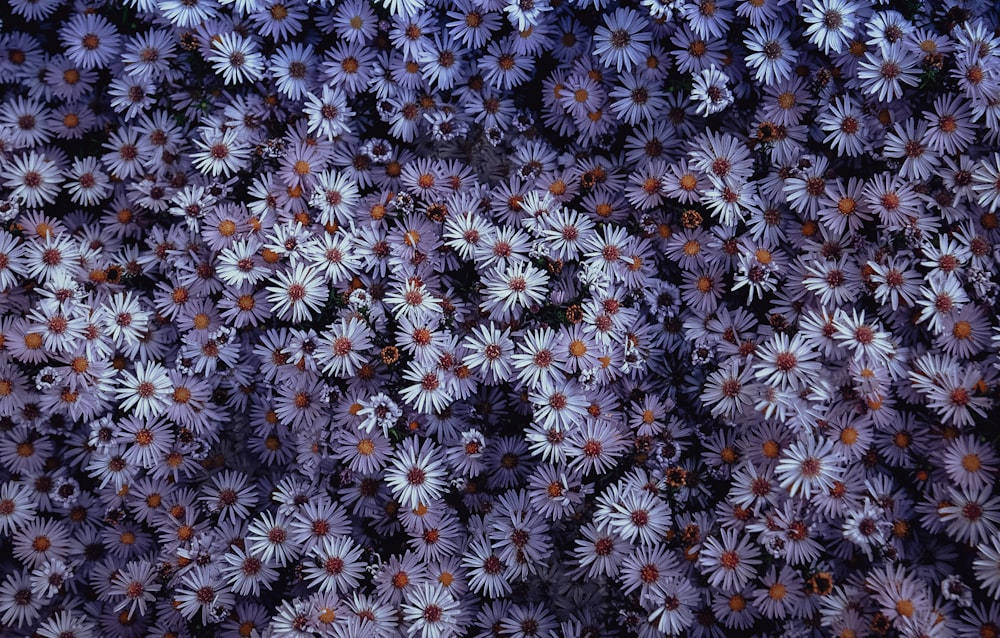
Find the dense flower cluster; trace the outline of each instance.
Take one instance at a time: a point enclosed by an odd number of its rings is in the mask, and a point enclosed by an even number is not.
[[[999,293],[1000,289],[1000,13],[990,0],[246,0],[6,0],[0,55],[0,634],[13,637],[508,638],[795,636],[988,637],[1000,632]]]

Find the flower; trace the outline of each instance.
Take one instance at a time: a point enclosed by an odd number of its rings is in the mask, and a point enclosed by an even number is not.
[[[146,604],[156,600],[156,593],[160,591],[161,585],[156,580],[157,573],[153,565],[145,561],[130,561],[115,573],[109,593],[113,598],[122,597],[115,607],[115,611],[122,611],[127,608],[127,615],[132,618],[138,610],[138,616],[146,616]]]
[[[993,450],[978,443],[968,436],[962,436],[955,440],[948,446],[944,455],[945,470],[956,484],[962,489],[980,489],[990,482],[990,476],[997,472],[997,456]]]
[[[649,616],[650,623],[655,623],[660,632],[671,635],[680,634],[691,626],[695,621],[694,610],[697,601],[697,591],[687,579],[675,577],[656,582],[645,595],[647,604],[655,607]]]
[[[990,399],[974,395],[982,379],[982,373],[976,365],[970,365],[963,369],[950,367],[942,371],[940,378],[935,378],[933,384],[927,393],[928,397],[928,407],[935,410],[945,422],[959,426],[970,425],[974,422],[973,414],[984,415],[986,408],[990,403]],[[917,378],[918,374],[911,372],[911,378]]]
[[[621,502],[615,504],[615,510],[611,515],[609,526],[628,542],[635,542],[644,547],[654,546],[660,535],[666,532],[671,520],[669,511],[659,499],[647,492],[629,492],[622,498]]]
[[[933,111],[924,111],[923,115],[927,125],[923,140],[932,150],[939,153],[956,154],[963,152],[972,141],[972,134],[970,117],[971,113],[969,105],[956,97],[951,99],[944,97],[940,97],[934,100]]]
[[[990,540],[979,544],[977,550],[977,556],[973,563],[973,568],[977,578],[984,588],[987,594],[995,598],[997,593],[1000,589],[1000,543],[994,535]]]
[[[760,563],[758,550],[751,546],[747,536],[740,537],[736,531],[723,529],[718,537],[714,536],[706,538],[698,557],[698,564],[712,586],[720,588],[724,592],[735,592],[748,583]]]
[[[96,627],[84,617],[76,616],[71,612],[64,610],[51,615],[39,626],[38,634],[44,638],[57,638],[61,636],[76,638],[90,638],[96,634]]]
[[[695,77],[695,82],[691,94],[691,99],[700,102],[696,111],[701,115],[706,116],[722,112],[734,103],[734,96],[727,86],[732,79],[725,73],[713,65],[702,71]]]
[[[788,42],[788,33],[783,30],[780,23],[773,22],[769,24],[756,27],[750,30],[748,39],[744,41],[750,53],[745,59],[749,67],[754,68],[754,76],[757,81],[768,85],[775,84],[790,77],[798,55]]]
[[[585,474],[595,471],[600,472],[604,471],[613,464],[615,458],[624,452],[626,443],[616,425],[605,422],[586,422],[578,429],[573,430],[567,438],[567,454],[571,459],[570,467],[579,469]]]
[[[707,380],[700,399],[705,403],[712,406],[711,411],[713,415],[734,418],[739,414],[744,414],[747,407],[752,406],[756,386],[753,382],[754,372],[752,368],[741,366],[739,361],[730,358],[727,365],[712,373]]]
[[[865,498],[863,508],[850,512],[844,523],[843,534],[845,538],[861,548],[865,555],[871,557],[874,549],[880,549],[887,541],[891,525],[884,515],[883,511]]]
[[[779,573],[773,565],[761,581],[763,588],[756,591],[752,601],[764,617],[782,617],[791,611],[799,608],[803,603],[804,596],[802,578],[786,564]]]
[[[320,344],[318,352],[326,361],[323,368],[326,373],[338,376],[353,376],[365,361],[364,352],[372,347],[371,332],[364,323],[352,317],[349,321],[343,318],[339,324],[328,326],[325,338]]]
[[[20,147],[39,145],[48,142],[51,138],[50,123],[51,113],[35,100],[20,98],[7,103],[7,110],[0,118],[0,126],[12,135],[15,146]]]
[[[481,375],[486,383],[497,384],[509,378],[512,372],[511,359],[514,343],[510,338],[509,330],[500,331],[492,324],[488,326],[481,326],[479,330],[475,330],[462,342],[469,352],[464,363],[472,368],[478,368]]]
[[[577,539],[574,555],[578,563],[577,573],[588,577],[609,576],[616,576],[621,563],[628,554],[631,548],[624,540],[612,531],[593,525],[586,525],[581,530],[581,538]]]
[[[95,13],[82,12],[73,14],[70,18],[59,30],[59,39],[68,58],[85,70],[109,64],[118,53],[121,41],[120,36],[114,26],[104,17]]]
[[[915,86],[918,81],[915,56],[907,49],[898,43],[881,45],[875,53],[870,52],[865,54],[865,59],[859,63],[858,76],[866,92],[877,96],[879,100],[884,102],[902,95],[902,85]]]
[[[128,74],[138,79],[155,81],[160,79],[169,68],[169,64],[176,56],[176,43],[171,39],[166,31],[151,28],[144,33],[138,34],[129,39],[123,48],[122,59],[125,65],[125,69]]]
[[[31,498],[30,492],[19,484],[14,482],[6,482],[0,488],[0,534],[11,535],[15,532],[34,520],[36,513],[37,505]]]
[[[158,416],[165,411],[168,403],[167,393],[172,390],[172,385],[164,367],[154,362],[144,363],[140,362],[136,364],[135,373],[123,371],[119,382],[120,387],[116,391],[116,395],[123,410],[129,410],[136,418],[141,419]]]
[[[301,548],[289,541],[289,518],[279,512],[277,515],[269,511],[262,511],[251,520],[248,530],[247,539],[248,543],[247,548],[249,554],[257,558],[265,564],[273,561],[277,565],[282,567],[299,556]],[[212,601],[204,601],[198,600],[203,603]]]
[[[539,636],[552,636],[557,625],[555,618],[545,607],[541,602],[535,605],[513,606],[501,622],[501,632],[516,638],[527,638],[532,634]]]
[[[185,574],[177,591],[178,611],[184,618],[191,618],[198,615],[202,623],[211,623],[225,614],[235,603],[235,596],[223,583],[220,576],[214,576],[211,571],[196,566]]]
[[[850,40],[853,35],[856,22],[855,16],[858,10],[857,6],[848,0],[811,0],[805,10],[804,21],[809,25],[804,34],[825,53],[835,52],[839,53]]]
[[[982,206],[989,206],[991,212],[996,210],[1000,204],[1000,188],[998,184],[1000,180],[1000,154],[994,153],[990,159],[984,158],[977,166],[972,175],[972,188],[977,196],[977,202]]]
[[[257,27],[257,32],[261,35],[270,37],[276,42],[280,42],[299,32],[301,28],[302,21],[308,17],[307,13],[302,7],[292,4],[286,4],[277,0],[268,0],[249,16]]]
[[[220,573],[234,592],[239,595],[245,595],[260,596],[261,585],[268,590],[279,575],[274,566],[238,547],[233,547],[221,557],[224,564],[220,569]]]
[[[80,205],[91,206],[100,203],[111,191],[107,174],[99,170],[96,158],[92,157],[75,161],[67,176],[67,188],[74,202]]]
[[[438,498],[444,493],[445,486],[443,464],[439,456],[438,450],[431,440],[427,440],[419,447],[415,439],[405,439],[398,456],[393,460],[386,472],[386,481],[404,506],[413,508]]]
[[[264,67],[264,58],[251,39],[246,38],[236,32],[225,32],[212,41],[211,47],[212,53],[206,58],[217,74],[221,74],[226,85],[255,81],[262,74]]]
[[[531,68],[531,59],[516,52],[510,44],[499,44],[495,41],[489,44],[487,48],[487,54],[480,63],[480,68],[489,83],[503,90],[507,90],[521,85],[528,79]]]
[[[200,138],[194,141],[200,150],[192,155],[196,167],[214,176],[228,177],[244,167],[250,155],[250,150],[239,140],[237,130],[229,129],[221,133],[202,128],[200,132]]]
[[[356,114],[348,107],[345,95],[339,88],[324,83],[321,94],[307,93],[304,111],[309,118],[307,130],[311,133],[317,133],[331,141],[345,133],[350,133],[349,120]]]
[[[384,298],[384,302],[392,306],[393,314],[398,318],[403,318],[426,321],[441,313],[440,301],[435,297],[419,279],[413,278],[395,285],[393,291]]]
[[[631,70],[645,60],[648,55],[652,34],[642,28],[645,20],[639,12],[625,8],[619,8],[612,14],[604,18],[604,23],[595,30],[593,53],[599,58],[605,67],[614,67],[618,72]]]
[[[420,638],[445,638],[456,635],[458,631],[457,623],[459,603],[446,591],[428,584],[424,584],[408,594],[402,606],[404,622],[411,623],[407,633],[412,636],[419,632]]]
[[[206,486],[205,493],[198,499],[205,504],[209,511],[218,513],[218,522],[223,523],[229,520],[235,522],[246,520],[257,501],[257,492],[254,486],[249,484],[247,476],[241,473],[227,470],[213,477],[210,485]]]
[[[864,115],[857,105],[852,104],[850,96],[846,95],[837,98],[821,116],[819,120],[820,125],[827,134],[823,141],[829,144],[839,154],[844,154],[850,156],[859,156],[864,152],[867,140],[867,123]]]
[[[940,332],[946,318],[951,317],[954,312],[959,310],[970,300],[955,277],[941,275],[930,278],[926,281],[927,285],[920,288],[922,298],[917,300],[916,305],[922,308],[917,321],[928,321],[928,327],[935,332]]]
[[[511,590],[510,582],[504,575],[507,570],[508,566],[497,554],[493,549],[488,539],[480,536],[471,538],[468,550],[463,554],[462,566],[468,570],[469,576],[469,585],[472,591],[494,598],[498,598],[507,595]]]
[[[30,579],[30,573],[27,569],[11,572],[0,586],[0,609],[2,613],[0,620],[5,625],[17,627],[25,627],[37,619],[46,600],[32,594]]]
[[[4,179],[3,186],[13,189],[10,194],[13,198],[22,200],[25,206],[32,208],[37,208],[47,204],[53,204],[57,193],[60,174],[59,170],[54,162],[32,151],[26,154],[15,155],[0,171],[0,179]]]
[[[130,293],[117,293],[108,299],[106,303],[100,307],[98,317],[108,336],[118,345],[133,349],[137,347],[146,335],[150,318],[150,313],[143,310],[137,298]]]
[[[288,270],[276,273],[271,280],[275,283],[266,288],[269,292],[267,299],[277,314],[294,322],[302,321],[319,310],[324,300],[324,291],[315,269],[302,263],[298,263]]]
[[[819,370],[818,355],[808,347],[801,335],[797,334],[790,339],[784,334],[777,334],[771,340],[758,348],[756,359],[754,363],[755,375],[757,379],[784,389],[797,390],[807,383],[809,377],[816,374]]]
[[[893,352],[893,346],[889,340],[890,334],[879,329],[878,323],[870,324],[866,322],[864,311],[859,316],[854,310],[849,318],[844,311],[840,311],[834,321],[837,331],[834,338],[853,348],[855,360],[877,363],[889,358]]]
[[[611,104],[611,109],[620,120],[630,125],[635,125],[641,122],[655,120],[657,115],[663,112],[666,107],[666,103],[663,92],[645,78],[639,74],[625,73],[619,77],[621,84],[609,92],[608,97],[616,101]]]
[[[349,537],[335,537],[331,536],[318,543],[311,549],[305,571],[307,579],[323,593],[333,593],[350,591],[357,587],[363,574],[363,568],[361,560],[362,548],[357,546]]]
[[[281,46],[269,61],[269,66],[274,77],[279,90],[291,99],[298,100],[306,96],[313,82],[313,76],[315,71],[314,56],[310,46],[291,43]]]
[[[487,298],[481,306],[491,317],[501,321],[510,316],[515,308],[523,308],[542,303],[549,278],[544,272],[529,264],[514,262],[505,267],[497,267],[483,280],[486,285]]]
[[[908,120],[902,129],[897,129],[887,134],[884,150],[885,157],[903,159],[899,174],[903,179],[920,180],[926,179],[936,172],[935,170],[941,161],[936,152],[929,148],[925,147],[923,140],[926,136],[927,128],[926,123]]]
[[[815,492],[829,490],[842,473],[841,460],[833,449],[833,444],[830,440],[801,439],[791,444],[784,453],[776,468],[781,487],[787,489],[792,496],[801,494],[805,499]]]

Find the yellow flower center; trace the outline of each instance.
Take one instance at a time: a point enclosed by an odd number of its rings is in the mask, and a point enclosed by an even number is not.
[[[897,612],[902,616],[909,617],[913,615],[914,611],[914,607],[913,602],[907,599],[904,599],[897,602],[895,607]]]
[[[972,331],[972,327],[969,321],[962,320],[955,323],[952,330],[953,336],[960,340],[964,340],[970,338]]]
[[[961,465],[968,472],[974,473],[980,471],[982,467],[980,456],[974,453],[969,453],[962,458]]]
[[[850,426],[843,428],[840,434],[840,441],[847,445],[852,445],[856,443],[859,437],[858,433],[856,429]]]

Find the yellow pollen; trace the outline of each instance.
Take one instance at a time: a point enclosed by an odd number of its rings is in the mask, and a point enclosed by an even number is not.
[[[337,615],[335,611],[329,608],[324,608],[318,617],[319,621],[324,624],[329,624],[333,623],[336,619]]]
[[[856,429],[850,426],[848,426],[842,430],[839,437],[841,442],[847,445],[852,445],[856,443],[859,437],[859,435]]]
[[[974,453],[968,453],[962,459],[961,464],[964,470],[971,473],[979,472],[982,467],[980,456]]]
[[[964,340],[970,338],[972,334],[972,327],[970,322],[962,320],[955,323],[952,330],[953,336],[960,340]]]
[[[232,220],[228,219],[224,219],[219,223],[218,228],[219,234],[224,237],[229,237],[235,234],[237,229],[237,224]]]

